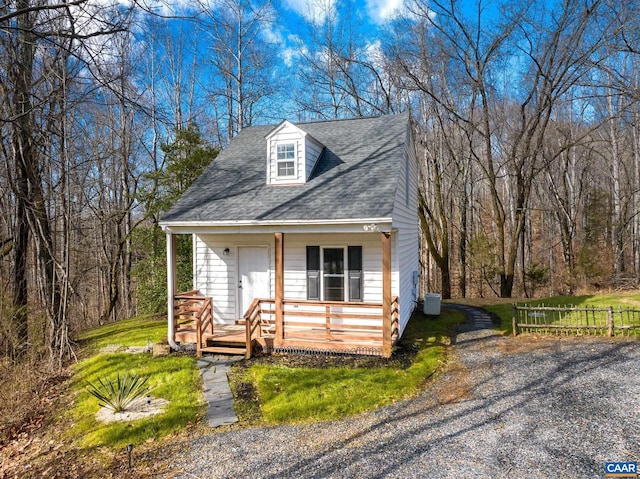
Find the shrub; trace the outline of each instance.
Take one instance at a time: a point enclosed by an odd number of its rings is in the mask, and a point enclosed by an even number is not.
[[[148,376],[142,378],[136,374],[130,375],[127,372],[122,378],[118,372],[116,380],[110,380],[98,378],[98,384],[87,381],[87,391],[99,400],[101,406],[111,409],[116,413],[125,411],[132,402],[146,394],[151,389],[147,386]]]

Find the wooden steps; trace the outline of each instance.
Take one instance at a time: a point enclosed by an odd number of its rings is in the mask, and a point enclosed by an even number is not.
[[[203,344],[198,353],[238,355],[247,356],[246,335],[244,325],[237,325],[233,326],[227,325],[216,325],[213,333],[206,331],[201,334]],[[176,340],[182,343],[197,343],[197,338],[195,328],[184,325],[174,333]]]
[[[246,353],[246,347],[241,347],[219,346],[207,346],[201,348],[201,352],[216,354],[243,355],[243,357]]]
[[[245,338],[241,336],[225,336],[219,337],[206,335],[204,338],[206,343],[200,349],[200,353],[224,354],[233,355],[239,355],[246,356],[247,351],[247,347]]]

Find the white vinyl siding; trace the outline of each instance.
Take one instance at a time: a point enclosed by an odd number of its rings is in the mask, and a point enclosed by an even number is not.
[[[231,324],[245,313],[236,311],[238,298],[237,267],[237,246],[269,246],[270,286],[271,297],[275,297],[275,272],[274,251],[275,243],[273,234],[208,234],[195,236],[195,249],[194,288],[199,290],[205,295],[212,297],[215,322],[225,322]],[[306,273],[306,245],[314,245],[330,247],[362,246],[363,302],[382,302],[382,262],[380,233],[355,233],[351,234],[284,234],[284,298],[292,300],[307,300]],[[397,281],[392,281],[392,295],[397,295]],[[229,255],[223,254],[225,248],[229,248]]]
[[[304,154],[304,139],[299,130],[293,126],[286,126],[275,135],[267,141],[268,146],[267,173],[267,179],[270,184],[283,184],[302,183],[305,181],[304,174],[305,165]],[[284,145],[294,145],[294,157],[290,159],[294,162],[294,172],[293,176],[278,176],[278,148]]]
[[[323,150],[323,146],[306,134],[303,130],[286,121],[282,126],[266,139],[267,145],[267,184],[297,184],[304,183],[310,176]],[[293,145],[294,153],[286,158],[282,157],[285,147],[291,152],[290,145]],[[290,168],[293,163],[293,172]]]
[[[273,246],[275,237],[271,234],[241,235],[225,235],[206,235],[196,236],[194,254],[195,258],[194,279],[194,289],[199,289],[203,294],[212,298],[214,319],[218,323],[223,322],[232,324],[243,315],[245,311],[237,312],[238,294],[237,261],[237,246],[268,246],[270,277],[269,289],[273,297],[275,289]],[[224,255],[224,249],[229,247],[229,255]]]
[[[290,234],[284,236],[285,251],[284,256],[285,269],[284,276],[284,300],[306,300],[307,296],[306,279],[306,246],[320,246],[320,248],[345,247],[345,255],[347,251],[346,245],[362,246],[363,290],[363,302],[369,302],[382,303],[382,245],[380,233],[330,234]],[[291,323],[298,321],[306,323],[317,321],[320,328],[324,325],[324,319],[305,316],[297,316],[295,312],[300,309],[295,305],[285,305],[287,320]],[[343,309],[333,307],[334,313],[362,314],[367,315],[381,313],[381,309],[355,308]],[[379,326],[379,320],[335,319],[334,321],[346,324]],[[304,311],[324,312],[324,306],[304,307]]]
[[[345,247],[345,262],[347,258],[347,246],[362,246],[363,290],[363,302],[382,302],[382,262],[380,233],[363,233],[361,234],[288,234],[284,236],[285,249],[284,258],[284,299],[301,300],[307,300],[306,273],[306,246],[335,247]]]
[[[305,180],[309,179],[322,152],[323,147],[315,141],[312,140],[307,137],[305,139]]]
[[[414,272],[419,272],[419,244],[418,199],[417,193],[418,183],[418,168],[409,125],[407,132],[407,138],[404,156],[399,163],[398,182],[392,217],[392,226],[398,230],[392,239],[392,259],[393,281],[398,283],[392,287],[395,291],[399,291],[399,325],[401,334],[408,322],[415,305],[419,293],[418,286],[414,284]]]

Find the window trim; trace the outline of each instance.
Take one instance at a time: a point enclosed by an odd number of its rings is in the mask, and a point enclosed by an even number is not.
[[[320,273],[321,301],[338,301],[343,302],[348,301],[344,298],[349,298],[348,289],[348,278],[347,251],[347,247],[343,246],[321,246],[320,266],[321,268]],[[342,299],[338,300],[327,300],[325,296],[325,277],[330,273],[325,273],[325,250],[342,250],[342,274],[332,274],[331,277],[342,277]]]
[[[292,179],[297,178],[297,154],[298,146],[296,141],[280,141],[275,143],[275,179]],[[293,158],[279,158],[278,147],[285,147],[287,146],[293,146]],[[293,165],[293,173],[290,175],[279,175],[279,165],[282,163],[289,163],[290,161]]]
[[[364,249],[362,245],[306,245],[306,277],[305,275],[306,282],[307,300],[326,301],[325,294],[324,249],[339,249],[343,251],[343,298],[340,302],[364,302],[364,284],[363,253]],[[351,299],[351,293],[350,282],[352,278],[352,273],[360,272],[359,278],[361,298],[356,300]],[[360,248],[360,265],[361,269],[350,269],[349,252],[351,248]],[[312,248],[317,249],[318,259],[318,269],[309,269],[309,253]],[[310,294],[310,278],[317,280],[318,297],[316,298]]]

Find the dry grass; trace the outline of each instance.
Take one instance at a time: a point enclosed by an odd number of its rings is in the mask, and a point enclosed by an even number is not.
[[[55,425],[57,420],[56,413],[59,399],[65,389],[69,375],[68,371],[53,372],[43,368],[36,363],[14,364],[3,362],[0,367],[0,478],[21,477],[64,477],[70,473],[70,462],[60,460],[66,455],[64,445],[60,440]],[[56,472],[57,464],[66,464],[66,471]]]
[[[28,429],[41,424],[46,413],[52,405],[51,391],[59,388],[60,384],[69,377],[69,373],[65,371],[59,372],[54,372],[34,362],[29,362],[21,364],[13,364],[4,360],[0,365],[0,445],[4,445],[18,435],[22,433],[24,429]]]
[[[493,297],[489,298],[457,298],[449,300],[444,300],[442,304],[450,303],[466,305],[471,306],[482,307],[499,304],[508,304],[519,303],[527,301],[531,301],[524,298],[502,298]]]
[[[458,362],[453,362],[448,364],[446,372],[439,380],[435,389],[436,398],[439,404],[446,404],[455,403],[472,398],[471,387],[471,369]]]

